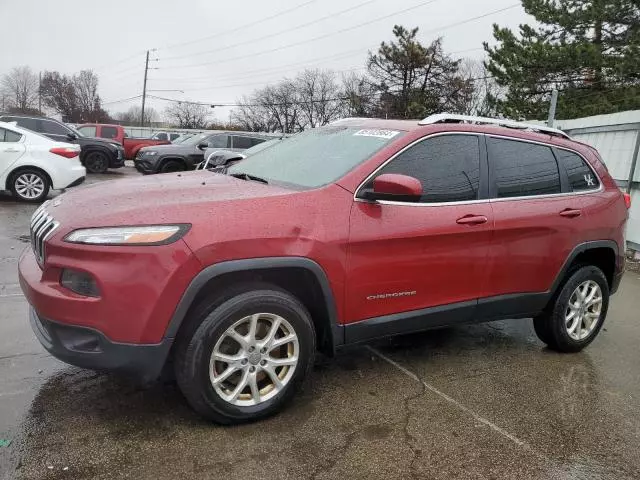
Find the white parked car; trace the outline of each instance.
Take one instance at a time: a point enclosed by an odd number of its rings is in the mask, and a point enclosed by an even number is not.
[[[84,181],[87,172],[79,160],[80,146],[55,141],[34,132],[18,127],[13,123],[0,122],[0,190],[7,190],[20,200],[31,202],[42,202],[47,196],[50,189],[63,189],[78,185]]]

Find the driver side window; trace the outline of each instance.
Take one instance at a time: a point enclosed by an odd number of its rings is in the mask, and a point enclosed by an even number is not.
[[[229,135],[215,135],[208,138],[208,144],[209,148],[229,148]]]
[[[469,201],[478,199],[480,180],[480,156],[479,137],[475,135],[450,134],[428,138],[412,146],[400,154],[378,172],[376,176],[384,174],[399,174],[411,176],[419,180],[423,188],[423,195],[419,198],[419,203],[439,203],[463,201]],[[366,186],[372,188],[372,181]]]

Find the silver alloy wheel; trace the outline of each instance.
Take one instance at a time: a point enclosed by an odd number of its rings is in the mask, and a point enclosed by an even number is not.
[[[581,341],[588,337],[593,331],[600,321],[603,298],[600,286],[594,280],[587,280],[579,285],[574,291],[571,296],[565,314],[565,326],[570,337],[574,340]]]
[[[279,315],[268,313],[257,313],[241,319],[228,328],[214,346],[210,360],[209,372],[211,384],[218,395],[231,404],[238,406],[250,406],[262,403],[277,395],[291,379],[298,363],[299,353],[299,344],[297,335],[289,322]]]
[[[45,183],[42,177],[33,173],[23,173],[16,178],[14,185],[16,192],[23,198],[31,200],[38,198],[45,191]]]

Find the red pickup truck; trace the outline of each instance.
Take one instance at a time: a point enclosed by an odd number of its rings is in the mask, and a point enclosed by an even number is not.
[[[123,145],[125,152],[125,159],[134,159],[141,148],[146,146],[168,144],[172,143],[167,140],[162,140],[147,138],[135,138],[129,137],[122,126],[109,124],[84,124],[77,127],[80,132],[87,136],[111,139],[116,141]]]

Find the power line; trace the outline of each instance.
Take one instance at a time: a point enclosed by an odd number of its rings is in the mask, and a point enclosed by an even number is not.
[[[333,13],[306,23],[302,24],[262,36],[233,44],[219,48],[202,51],[182,56],[179,55],[162,59],[165,60],[181,59],[187,57],[194,57],[222,51],[249,44],[271,38],[307,27],[314,24],[319,23],[325,20],[336,17],[351,11],[358,9],[375,2],[379,0],[369,0],[343,10]]]
[[[215,64],[217,65],[234,61],[283,50],[296,46],[302,45],[333,36],[363,27],[368,25],[400,14],[405,13],[438,1],[440,0],[427,0],[411,7],[401,10],[352,26],[348,27],[329,33],[308,39],[274,48],[241,56],[237,56],[212,62],[162,67],[167,69],[200,67]]]
[[[481,15],[450,24],[445,26],[423,32],[424,33],[429,33],[440,32],[447,29],[466,24],[484,18],[518,7],[522,4],[517,3],[509,6],[486,13]]]
[[[143,96],[141,95],[138,95],[134,96],[122,99],[104,102],[102,102],[102,105],[108,105],[113,104],[122,103],[140,98]]]
[[[266,18],[261,18],[257,20],[233,29],[227,30],[208,36],[188,41],[164,46],[158,48],[161,49],[166,50],[180,47],[219,37],[227,34],[236,32],[271,20],[280,16],[285,15],[315,2],[317,0],[309,0],[309,1],[291,8],[276,13]]]
[[[98,71],[103,69],[109,66],[117,65],[121,63],[124,63],[135,58],[136,58],[140,55],[144,54],[145,50],[137,52],[136,53],[130,56],[123,59],[107,63],[93,69]]]
[[[278,106],[295,105],[313,103],[323,103],[325,102],[350,100],[353,97],[346,96],[315,100],[295,101],[265,104],[267,103],[256,104],[231,102],[202,102],[186,100],[182,100],[158,96],[149,94],[147,97],[170,102],[210,106],[212,105],[221,107],[258,106]],[[464,79],[466,81],[476,81],[488,79],[493,77],[489,75],[486,76]],[[369,95],[357,95],[362,98],[374,98],[378,96],[377,92]]]

